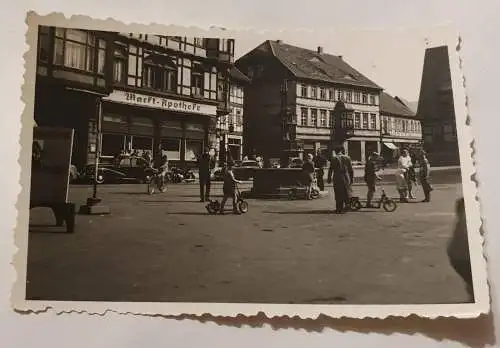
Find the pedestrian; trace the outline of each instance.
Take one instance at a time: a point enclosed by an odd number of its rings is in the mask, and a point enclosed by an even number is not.
[[[165,180],[168,170],[168,166],[169,166],[168,162],[168,158],[167,155],[163,155],[161,158],[161,162],[159,166],[156,168],[158,169],[161,182],[161,186],[163,186],[166,184],[166,180]]]
[[[212,157],[209,152],[210,151],[208,147],[205,147],[202,155],[198,159],[199,180],[200,192],[200,202],[204,202],[209,200],[210,195],[211,177],[211,170],[214,164],[214,161]]]
[[[316,172],[317,184],[320,191],[324,191],[324,168],[326,165],[326,160],[321,151],[322,150],[318,150],[316,155],[314,159],[314,163],[316,170]]]
[[[233,213],[239,215],[240,211],[238,210],[237,205],[238,198],[236,185],[241,183],[241,181],[237,180],[234,175],[233,168],[234,163],[232,161],[227,164],[224,169],[223,190],[223,198],[221,203],[220,208],[219,214],[224,214],[224,209],[226,201],[230,198],[232,199]]]
[[[409,166],[406,179],[407,180],[408,192],[408,198],[410,199],[414,199],[416,198],[413,193],[413,188],[416,186],[417,182],[415,167],[416,161],[416,157],[414,153],[413,152],[409,154],[410,160],[411,165]]]
[[[149,167],[151,164],[151,156],[149,150],[145,150],[143,153],[143,158]]]
[[[399,194],[400,198],[400,202],[405,203],[403,202],[408,202],[408,171],[412,164],[411,159],[409,155],[408,150],[403,149],[401,155],[398,160],[398,164],[396,172],[396,184]]]
[[[466,284],[466,289],[472,302],[474,301],[473,280],[471,271],[470,256],[468,239],[466,215],[464,199],[461,198],[456,201],[455,209],[456,219],[456,224],[452,236],[449,241],[447,248],[447,253],[449,261],[453,268],[464,281]]]
[[[333,185],[335,196],[336,210],[334,211],[338,214],[341,214],[347,211],[349,206],[349,202],[351,195],[351,186],[354,176],[351,158],[344,154],[344,150],[342,146],[335,148],[335,156],[332,156],[329,173],[328,182],[332,182],[333,177]]]
[[[425,152],[423,149],[420,153],[419,166],[419,179],[424,193],[425,199],[421,202],[430,202],[431,196],[431,192],[433,189],[430,183],[430,165]]]
[[[312,198],[311,193],[314,180],[315,171],[314,167],[313,156],[312,154],[307,154],[306,160],[304,162],[302,166],[302,171],[304,183],[306,186],[306,199],[311,200]]]
[[[380,156],[376,151],[370,154],[367,163],[366,161],[365,167],[364,180],[368,187],[366,207],[369,208],[373,208],[371,203],[373,199],[374,194],[376,190],[376,181],[378,178],[377,174],[378,168],[378,161]]]

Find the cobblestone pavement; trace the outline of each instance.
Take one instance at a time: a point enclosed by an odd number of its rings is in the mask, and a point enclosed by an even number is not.
[[[454,224],[454,201],[460,194],[460,185],[453,183],[435,185],[432,202],[400,204],[394,213],[372,209],[340,215],[331,214],[334,206],[331,196],[312,201],[249,200],[250,208],[246,215],[209,216],[198,198],[198,186],[194,184],[170,185],[166,193],[147,196],[145,185],[104,185],[99,187],[99,195],[112,210],[109,216],[77,216],[76,233],[64,234],[61,229],[40,225],[51,223],[53,218],[49,210],[38,208],[32,210],[29,243],[27,298],[32,299],[54,300],[153,301],[298,303],[404,304],[465,302],[467,298],[464,285],[449,264],[445,248]],[[82,204],[92,190],[87,186],[72,186],[69,194],[74,202]],[[365,196],[366,189],[358,184],[354,191]],[[393,186],[385,186],[391,197],[396,195]],[[221,192],[220,184],[214,184],[213,192]],[[423,192],[416,190],[420,201]]]

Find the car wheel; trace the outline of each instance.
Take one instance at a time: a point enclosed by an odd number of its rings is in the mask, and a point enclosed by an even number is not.
[[[98,174],[96,179],[96,183],[99,184],[103,184],[105,182],[105,178],[103,174]]]

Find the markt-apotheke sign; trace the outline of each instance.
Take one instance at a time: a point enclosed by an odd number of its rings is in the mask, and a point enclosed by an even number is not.
[[[113,91],[108,97],[104,97],[103,100],[119,103],[128,104],[172,111],[190,113],[209,115],[216,115],[217,111],[217,106],[213,105],[197,103],[167,98],[164,98],[146,95],[131,92],[119,91]]]

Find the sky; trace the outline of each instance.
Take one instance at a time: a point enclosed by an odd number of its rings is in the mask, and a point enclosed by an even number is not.
[[[281,40],[285,43],[314,50],[319,46],[323,47],[325,53],[342,55],[344,60],[354,68],[382,87],[388,94],[401,97],[409,101],[418,101],[419,95],[425,49],[429,47],[448,45],[450,54],[454,52],[459,38],[448,26],[426,31],[422,29],[407,29],[386,31],[382,30],[336,31],[288,31],[260,33],[244,33],[244,35],[235,35],[235,58],[237,59],[266,40]]]

